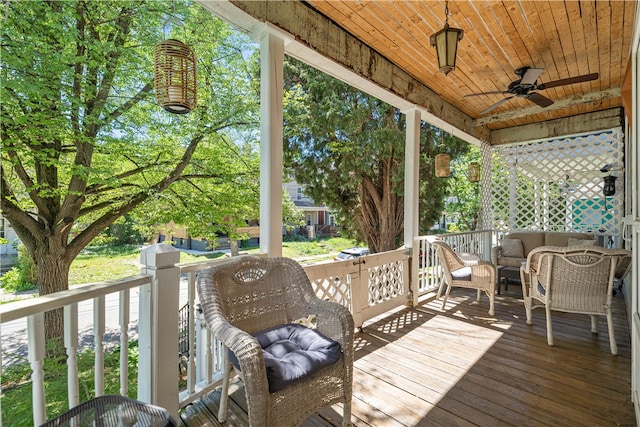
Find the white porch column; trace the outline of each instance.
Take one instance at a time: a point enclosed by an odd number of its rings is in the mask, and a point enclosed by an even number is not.
[[[284,39],[277,31],[266,23],[255,35],[260,43],[261,69],[260,97],[261,107],[261,125],[260,198],[260,251],[271,256],[280,256],[282,252],[282,225],[283,126],[283,81]]]
[[[632,367],[632,400],[634,404],[636,419],[640,419],[640,282],[640,194],[638,190],[640,186],[640,59],[640,4],[636,4],[635,22],[631,45],[632,87],[632,104],[631,135],[630,143],[631,149],[629,162],[624,166],[630,170],[630,185],[626,184],[627,191],[631,191],[631,211],[627,218],[628,226],[631,240],[632,260],[630,293],[631,307],[631,339],[632,353],[631,357]]]
[[[180,259],[180,252],[172,246],[165,244],[155,244],[141,251],[142,274],[153,275],[152,283],[141,287],[139,298],[139,356],[138,379],[138,400],[164,407],[177,419],[179,406],[178,387],[178,360],[179,342],[178,333],[179,311],[179,278],[180,268],[176,266]]]
[[[404,245],[408,248],[412,248],[411,287],[411,304],[415,306],[418,301],[418,268],[419,248],[414,247],[414,240],[418,236],[419,226],[419,165],[421,113],[415,108],[410,108],[402,112],[406,115],[405,167],[404,188]]]

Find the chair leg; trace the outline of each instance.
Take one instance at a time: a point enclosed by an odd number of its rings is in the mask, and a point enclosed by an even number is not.
[[[228,356],[226,347],[224,347],[225,356],[224,356],[223,379],[220,402],[220,405],[218,413],[218,421],[223,424],[226,420],[228,399],[228,392],[230,379],[233,368]]]
[[[522,299],[524,299],[524,303],[526,315],[526,324],[531,325],[532,325],[532,298],[527,296],[526,296]]]
[[[442,309],[444,310],[446,307],[446,303],[452,286],[449,284],[447,284],[447,288],[444,296],[443,299]]]
[[[590,315],[591,319],[591,332],[595,334],[597,333],[598,316],[596,315]]]
[[[553,339],[552,326],[551,315],[551,311],[548,304],[546,306],[545,304],[546,315],[546,319],[547,337],[549,347],[554,345]]]
[[[610,343],[611,353],[614,355],[618,354],[617,353],[617,346],[615,338],[614,330],[613,325],[613,319],[611,311],[608,311],[607,315],[607,319],[608,331],[610,339]]]
[[[342,427],[350,427],[352,426],[351,419],[351,400],[344,402],[343,411],[343,418]]]
[[[488,313],[491,317],[492,316],[495,314],[494,307],[494,303],[495,295],[489,291],[487,291],[488,299],[489,297],[490,308]]]
[[[445,282],[444,278],[442,278],[442,279],[439,286],[437,293],[436,300],[439,299],[440,299]]]
[[[481,297],[481,289],[478,288],[477,291],[477,298],[476,298],[478,302],[480,301]]]

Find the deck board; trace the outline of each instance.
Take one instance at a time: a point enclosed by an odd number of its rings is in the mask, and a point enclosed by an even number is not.
[[[634,409],[630,399],[631,378],[630,341],[624,299],[620,292],[614,298],[615,332],[619,355],[611,356],[605,318],[601,318],[597,334],[591,334],[589,316],[553,312],[554,347],[547,346],[544,309],[533,310],[533,325],[526,325],[520,287],[512,284],[496,299],[495,316],[489,316],[486,296],[476,303],[475,292],[454,288],[443,311],[442,302],[429,295],[416,308],[401,308],[372,320],[355,336],[355,351],[352,420],[353,426],[496,426],[517,425],[554,426],[561,425],[636,426]],[[220,393],[218,389],[184,410],[181,421],[186,426],[220,426],[216,419]],[[227,426],[245,426],[246,418],[243,390],[240,385],[231,397]],[[335,405],[304,421],[303,427],[341,426],[341,405]]]

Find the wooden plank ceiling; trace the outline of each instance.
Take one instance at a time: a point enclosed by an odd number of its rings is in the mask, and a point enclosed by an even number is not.
[[[430,45],[430,36],[444,27],[445,19],[445,2],[441,0],[427,1],[308,0],[306,3],[433,90],[440,96],[476,120],[477,124],[494,130],[572,116],[622,106],[620,92],[628,59],[636,1],[603,0],[577,1],[522,1],[452,0],[448,2],[449,26],[465,30],[458,49],[456,69],[446,76],[438,71],[435,49]],[[512,94],[504,93],[466,97],[470,94],[506,91],[510,83],[520,78],[513,71],[522,67],[542,68],[537,84],[594,73],[600,74],[596,80],[560,86],[536,91],[555,102],[544,109],[524,97],[513,97],[487,113],[481,112]]]

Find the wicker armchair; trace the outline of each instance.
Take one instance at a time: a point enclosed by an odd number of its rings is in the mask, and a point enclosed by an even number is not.
[[[496,276],[496,268],[492,263],[484,261],[478,261],[472,264],[464,261],[453,251],[449,245],[441,241],[434,241],[433,244],[436,248],[437,254],[442,266],[444,275],[443,282],[448,286],[443,299],[443,310],[452,286],[467,288],[477,289],[477,300],[480,300],[481,291],[485,292],[489,298],[490,306],[489,311],[489,315],[494,316],[494,303]]]
[[[293,260],[279,257],[271,258],[252,256],[241,256],[219,266],[211,267],[201,272],[197,282],[198,293],[208,328],[234,355],[226,357],[222,395],[218,419],[221,423],[226,419],[229,379],[233,370],[229,357],[235,357],[240,369],[238,373],[244,384],[250,425],[255,427],[272,426],[298,426],[309,416],[327,406],[336,403],[343,403],[343,426],[350,426],[353,365],[353,345],[354,325],[351,313],[343,306],[317,297],[303,268]],[[315,317],[317,324],[317,331],[340,344],[339,360],[315,373],[276,391],[270,391],[273,385],[269,383],[265,361],[266,353],[255,337],[259,332],[295,323],[310,316]]]
[[[545,306],[546,316],[547,340],[550,346],[554,345],[551,314],[551,310],[587,314],[591,316],[591,332],[597,333],[598,316],[602,315],[607,317],[611,353],[615,355],[617,351],[611,309],[612,290],[616,274],[617,266],[628,264],[631,253],[622,249],[609,249],[594,247],[539,247],[529,254],[526,265],[521,272],[523,277],[523,293],[527,324],[532,324],[532,309]]]

